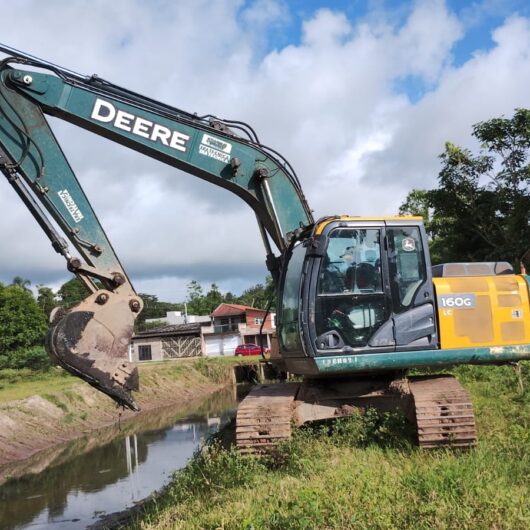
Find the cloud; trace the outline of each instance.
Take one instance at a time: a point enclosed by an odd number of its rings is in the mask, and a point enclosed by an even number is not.
[[[284,25],[290,18],[288,7],[284,2],[275,0],[257,0],[241,12],[240,16],[243,24],[250,26],[254,32],[259,31],[267,32],[271,26],[280,25]]]
[[[439,166],[437,157],[443,150],[444,141],[448,140],[475,150],[479,148],[471,136],[471,124],[501,115],[511,116],[515,107],[528,107],[529,102],[526,87],[530,82],[530,20],[519,17],[511,17],[493,33],[494,46],[489,52],[478,52],[461,67],[447,70],[437,86],[414,105],[407,105],[395,109],[391,119],[397,126],[385,150],[372,154],[366,162],[363,177],[367,180],[369,175],[378,175],[378,181],[382,184],[396,177],[409,187],[435,187]]]
[[[133,90],[189,111],[246,121],[257,131],[262,141],[284,154],[297,170],[307,198],[317,217],[336,213],[393,215],[411,187],[433,187],[439,167],[437,157],[447,139],[471,147],[471,124],[501,114],[509,115],[516,106],[528,106],[530,23],[527,18],[511,16],[493,31],[493,48],[477,51],[459,66],[454,65],[452,51],[468,28],[442,0],[413,1],[396,19],[378,9],[352,20],[346,12],[324,6],[303,18],[285,2],[268,0],[245,2],[233,0],[179,2],[93,1],[88,10],[83,2],[25,0],[3,6],[3,19],[17,21],[3,29],[3,42],[82,73],[94,73]],[[113,244],[134,281],[164,298],[175,299],[174,293],[190,278],[219,283],[224,290],[242,289],[242,278],[250,284],[261,281],[266,273],[262,247],[253,212],[231,193],[53,118],[52,125]],[[57,282],[65,270],[61,258],[55,254],[5,181],[0,180],[0,249],[0,281],[20,273],[38,282]],[[275,37],[283,30],[282,44],[295,25],[300,25],[301,40],[275,46]],[[416,80],[423,89],[413,102],[405,91],[410,80]]]
[[[427,82],[433,82],[437,80],[451,59],[451,50],[456,41],[463,37],[463,31],[460,23],[455,16],[448,11],[443,1],[439,0],[419,2],[404,25],[397,33],[395,50],[398,57],[396,63],[402,67],[404,75],[415,75],[423,77]]]

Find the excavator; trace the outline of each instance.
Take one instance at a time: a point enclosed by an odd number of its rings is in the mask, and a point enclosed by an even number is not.
[[[426,231],[420,217],[360,217],[336,214],[315,221],[294,169],[277,151],[262,144],[254,130],[243,122],[190,113],[144,96],[93,75],[85,76],[1,44],[5,57],[0,63],[0,170],[46,234],[56,252],[64,256],[67,268],[89,288],[90,296],[68,311],[57,309],[51,316],[46,348],[56,363],[126,407],[139,410],[131,392],[139,389],[138,370],[126,357],[134,323],[143,306],[45,117],[59,118],[235,193],[254,210],[265,250],[266,262],[278,292],[277,336],[268,362],[298,377],[296,382],[257,386],[241,403],[236,418],[236,443],[243,453],[264,453],[291,436],[292,428],[311,421],[340,417],[368,407],[401,411],[415,424],[420,447],[472,447],[476,441],[476,426],[470,395],[451,375],[409,375],[412,369],[436,369],[461,364],[504,364],[530,358],[530,276],[515,273],[511,265],[504,262],[431,264]],[[78,254],[72,254],[64,235]]]

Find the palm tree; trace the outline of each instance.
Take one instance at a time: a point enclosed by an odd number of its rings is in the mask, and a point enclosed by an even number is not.
[[[19,276],[17,276],[13,278],[12,284],[13,286],[17,286],[27,291],[31,291],[29,288],[30,284],[31,286],[31,281],[27,279],[25,279]]]

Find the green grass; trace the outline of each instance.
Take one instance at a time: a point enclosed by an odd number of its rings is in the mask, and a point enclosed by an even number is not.
[[[530,363],[523,365],[523,375],[527,385],[522,392],[512,367],[461,367],[453,371],[471,392],[474,400],[480,440],[476,449],[468,452],[437,451],[431,452],[417,449],[412,443],[413,433],[400,415],[375,412],[337,421],[333,424],[301,429],[290,442],[284,444],[273,459],[258,460],[241,457],[234,449],[224,449],[215,441],[201,450],[186,468],[176,473],[169,487],[149,505],[146,512],[130,528],[155,529],[167,528],[228,529],[455,529],[524,530],[530,526]]]
[[[62,391],[70,388],[80,380],[70,375],[63,370],[57,368],[43,372],[26,369],[10,369],[0,370],[0,403],[17,400],[24,399],[33,395],[53,394],[55,392]]]
[[[193,367],[206,378],[216,383],[221,383],[229,380],[228,375],[234,364],[241,364],[241,358],[231,357],[221,358],[205,359],[207,358],[198,359],[193,363]],[[253,362],[256,362],[255,358]]]
[[[77,393],[71,391],[72,387],[81,381],[77,378],[72,376],[60,368],[53,368],[47,371],[35,371],[28,369],[6,369],[0,370],[0,403],[28,398],[33,395],[52,395],[57,392],[63,392],[70,401],[82,399]],[[163,374],[176,379],[185,379],[193,371],[212,383],[225,383],[231,380],[228,375],[231,367],[235,364],[257,362],[257,358],[225,357],[226,358],[196,359],[186,359],[175,361],[165,361],[140,364],[139,369],[141,382],[150,378],[157,377]]]

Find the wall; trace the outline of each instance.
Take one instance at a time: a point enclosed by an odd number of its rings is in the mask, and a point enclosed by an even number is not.
[[[139,345],[151,345],[151,350],[152,360],[163,360],[164,356],[161,344],[161,340],[158,338],[144,338],[134,340],[132,344],[132,361],[139,361]]]
[[[261,310],[250,310],[250,309],[246,311],[246,323],[248,327],[258,328],[258,332],[259,330],[260,324],[256,324],[255,321],[256,318],[263,319],[265,312]],[[264,330],[273,330],[272,321],[272,316],[270,312],[266,317],[265,323],[263,327]]]
[[[176,336],[157,337],[134,339],[132,346],[131,357],[132,361],[139,361],[139,346],[147,345],[151,346],[151,361],[188,357],[198,357],[202,355],[201,346],[201,336],[176,335]]]

